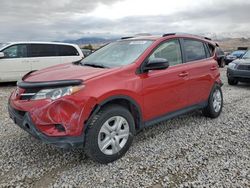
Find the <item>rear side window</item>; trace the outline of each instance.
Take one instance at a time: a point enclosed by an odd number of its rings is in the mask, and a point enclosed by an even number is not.
[[[186,61],[191,62],[189,61],[193,61],[200,60],[208,58],[207,57],[203,42],[202,42],[195,40],[188,39],[184,39],[184,49],[186,57]]]
[[[4,58],[22,58],[27,57],[27,46],[24,44],[17,44],[19,45],[14,45],[7,48],[2,51],[3,52],[5,56]]]
[[[59,56],[79,56],[79,54],[77,50],[72,46],[64,45],[57,45]]]
[[[44,57],[57,56],[56,46],[51,44],[30,44],[29,49],[29,57]]]

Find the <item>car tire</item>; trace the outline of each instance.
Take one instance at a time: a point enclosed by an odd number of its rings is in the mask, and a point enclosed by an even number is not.
[[[211,92],[209,97],[207,106],[202,111],[204,116],[212,118],[217,118],[220,114],[222,110],[223,106],[223,96],[222,91],[220,86],[216,84],[213,88]]]
[[[105,107],[98,112],[91,120],[86,131],[85,140],[85,145],[84,147],[86,155],[95,161],[100,163],[105,164],[112,162],[122,157],[127,151],[132,143],[135,132],[135,126],[134,119],[130,112],[125,108],[119,105],[110,105]]]
[[[238,81],[234,79],[229,79],[228,77],[228,84],[231,85],[237,85],[238,83]]]

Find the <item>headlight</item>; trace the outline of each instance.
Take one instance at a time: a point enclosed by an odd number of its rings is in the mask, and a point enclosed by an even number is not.
[[[83,88],[85,86],[70,86],[68,87],[59,88],[51,89],[45,89],[41,90],[32,97],[32,100],[46,99],[50,99],[55,100],[64,96],[68,95],[72,95],[72,94],[77,92]]]
[[[232,69],[235,69],[236,68],[236,64],[234,63],[229,63],[228,67]]]

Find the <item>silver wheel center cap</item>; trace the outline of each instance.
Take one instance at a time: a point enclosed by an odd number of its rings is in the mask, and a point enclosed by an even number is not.
[[[111,138],[114,138],[116,136],[116,132],[115,131],[111,133]]]

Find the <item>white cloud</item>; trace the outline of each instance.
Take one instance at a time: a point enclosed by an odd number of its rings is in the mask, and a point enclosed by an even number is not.
[[[149,33],[180,32],[203,33],[211,32],[219,34],[227,32],[236,33],[235,36],[242,36],[242,32],[246,36],[250,37],[249,31],[250,27],[249,23],[250,17],[249,11],[250,9],[250,2],[243,0],[201,0],[197,1],[189,0],[171,0],[173,1],[159,0],[148,1],[142,0],[65,0],[60,1],[54,0],[45,0],[41,1],[35,0],[9,0],[1,2],[0,11],[0,23],[1,27],[0,32],[0,42],[20,40],[54,40],[75,39],[83,37],[96,35],[100,36],[105,35],[124,35],[145,32]]]

